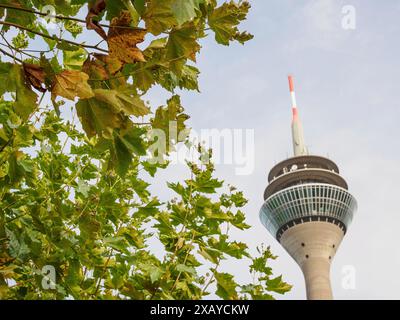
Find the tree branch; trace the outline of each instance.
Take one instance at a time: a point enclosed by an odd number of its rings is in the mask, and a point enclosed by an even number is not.
[[[49,18],[53,18],[61,20],[69,20],[78,22],[86,24],[86,20],[81,19],[73,17],[71,17],[60,15],[50,15],[46,13],[31,9],[4,4],[0,4],[0,8],[4,8],[8,9],[17,10],[25,12],[32,13],[37,15],[44,16]],[[127,26],[112,26],[113,28],[130,29],[136,29],[143,30],[143,28]],[[111,26],[107,24],[99,23],[99,26],[110,28]]]
[[[11,57],[12,59],[17,61],[21,63],[22,63],[24,62],[20,59],[16,57],[11,54],[0,48],[0,52],[7,56]]]
[[[19,52],[17,53],[23,54],[29,57],[36,59],[38,59],[39,58],[35,56],[24,52],[24,51],[15,47],[11,44],[9,42],[5,37],[1,31],[0,34],[0,35],[6,43],[7,44],[0,43],[0,45],[2,45],[12,50],[12,51],[14,55],[14,51]],[[22,59],[22,56],[21,57]]]
[[[60,15],[49,15],[48,13],[42,12],[39,11],[26,8],[13,6],[11,5],[4,4],[0,4],[0,8],[10,9],[20,11],[31,13],[42,16],[45,16],[50,18],[54,18],[62,20],[70,20],[78,22],[85,22],[85,21],[80,19],[71,17],[67,17]]]
[[[19,29],[24,30],[48,39],[54,40],[58,42],[65,42],[76,46],[88,48],[93,49],[107,53],[108,53],[108,51],[104,49],[100,48],[96,46],[83,44],[84,43],[79,43],[69,40],[59,38],[55,35],[51,36],[38,31],[33,30],[29,28],[13,23],[2,21],[0,21],[0,25],[4,25],[14,27]]]

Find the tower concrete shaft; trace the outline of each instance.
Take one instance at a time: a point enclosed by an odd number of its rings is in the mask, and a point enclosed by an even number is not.
[[[342,230],[332,223],[326,222],[311,222],[298,225],[286,231],[282,236],[280,243],[297,263],[300,267],[303,273],[305,279],[307,299],[314,300],[321,299],[328,300],[333,298],[330,280],[330,270],[331,262],[343,238],[344,234]]]

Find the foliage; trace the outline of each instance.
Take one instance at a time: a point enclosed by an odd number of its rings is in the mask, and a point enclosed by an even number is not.
[[[177,143],[185,141],[186,122],[189,117],[185,112],[176,89],[198,90],[196,58],[201,48],[199,42],[210,28],[219,44],[227,45],[234,40],[243,43],[252,38],[248,33],[239,31],[238,26],[246,17],[250,6],[246,1],[231,1],[220,5],[214,0],[87,0],[4,0],[0,5],[1,46],[0,81],[0,298],[15,299],[199,299],[207,295],[215,282],[215,294],[224,299],[271,299],[270,292],[283,293],[291,289],[280,277],[273,277],[267,261],[275,258],[266,247],[258,252],[260,257],[252,258],[245,243],[229,240],[229,228],[248,229],[242,209],[247,202],[242,193],[231,188],[229,192],[223,192],[223,182],[213,178],[214,168],[211,163],[201,164],[187,162],[191,177],[183,182],[172,182],[168,186],[177,196],[164,204],[149,192],[150,179],[169,164],[165,161],[151,161],[154,157],[164,159]],[[233,276],[220,270],[221,261],[229,257],[249,260],[254,277],[253,283],[244,285],[235,283]],[[172,93],[165,105],[153,110],[142,97],[157,85]],[[166,132],[166,146],[161,155],[150,152],[156,139],[149,134],[155,129]],[[52,265],[56,272],[56,287],[50,291],[43,286],[43,267]],[[41,10],[46,5],[53,5],[57,16],[51,17],[48,25],[44,25]],[[173,138],[168,126],[175,122],[178,139]],[[157,240],[163,249],[155,250]],[[83,12],[86,16],[85,21],[78,18]],[[73,120],[67,120],[66,114],[72,115]]]

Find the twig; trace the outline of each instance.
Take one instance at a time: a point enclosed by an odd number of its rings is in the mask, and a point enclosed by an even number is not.
[[[61,20],[69,20],[78,22],[86,24],[86,20],[81,19],[73,17],[69,17],[61,15],[50,15],[47,13],[41,12],[39,11],[26,8],[13,6],[12,5],[0,4],[0,8],[4,8],[9,9],[22,11],[31,13],[49,18],[53,18]],[[107,24],[99,23],[100,26],[108,28],[112,28],[131,29],[144,30],[143,28],[127,26],[111,26]]]
[[[0,152],[0,153],[4,151],[4,150],[12,141],[14,137],[13,135],[2,147],[1,145]]]
[[[3,54],[8,56],[17,61],[21,63],[22,63],[24,62],[20,59],[7,52],[0,48],[0,52],[4,53]]]
[[[11,44],[9,42],[1,32],[0,34],[1,36],[6,43],[7,44],[4,44],[0,43],[0,45],[2,45],[9,48],[10,49],[19,53],[35,59],[39,59],[39,58],[33,55],[26,53],[22,50],[15,47]]]
[[[87,45],[82,43],[78,43],[73,41],[59,38],[56,36],[51,36],[38,31],[33,30],[29,28],[13,23],[2,21],[0,21],[0,25],[4,25],[14,27],[19,29],[24,30],[48,39],[54,40],[58,42],[65,42],[76,46],[88,48],[93,49],[107,53],[108,53],[108,51],[104,49],[91,45]]]

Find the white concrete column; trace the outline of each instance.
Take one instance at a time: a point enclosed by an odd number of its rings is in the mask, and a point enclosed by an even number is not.
[[[326,300],[333,299],[330,281],[330,268],[331,262],[343,238],[344,234],[343,230],[333,223],[325,222],[306,222],[290,228],[283,233],[280,241],[282,245],[298,264],[303,272],[306,284],[307,299],[314,300]]]
[[[301,267],[303,272],[306,284],[307,300],[329,300],[333,299],[330,281],[330,265],[329,261],[325,258],[320,258],[309,258],[306,262],[305,260]]]

